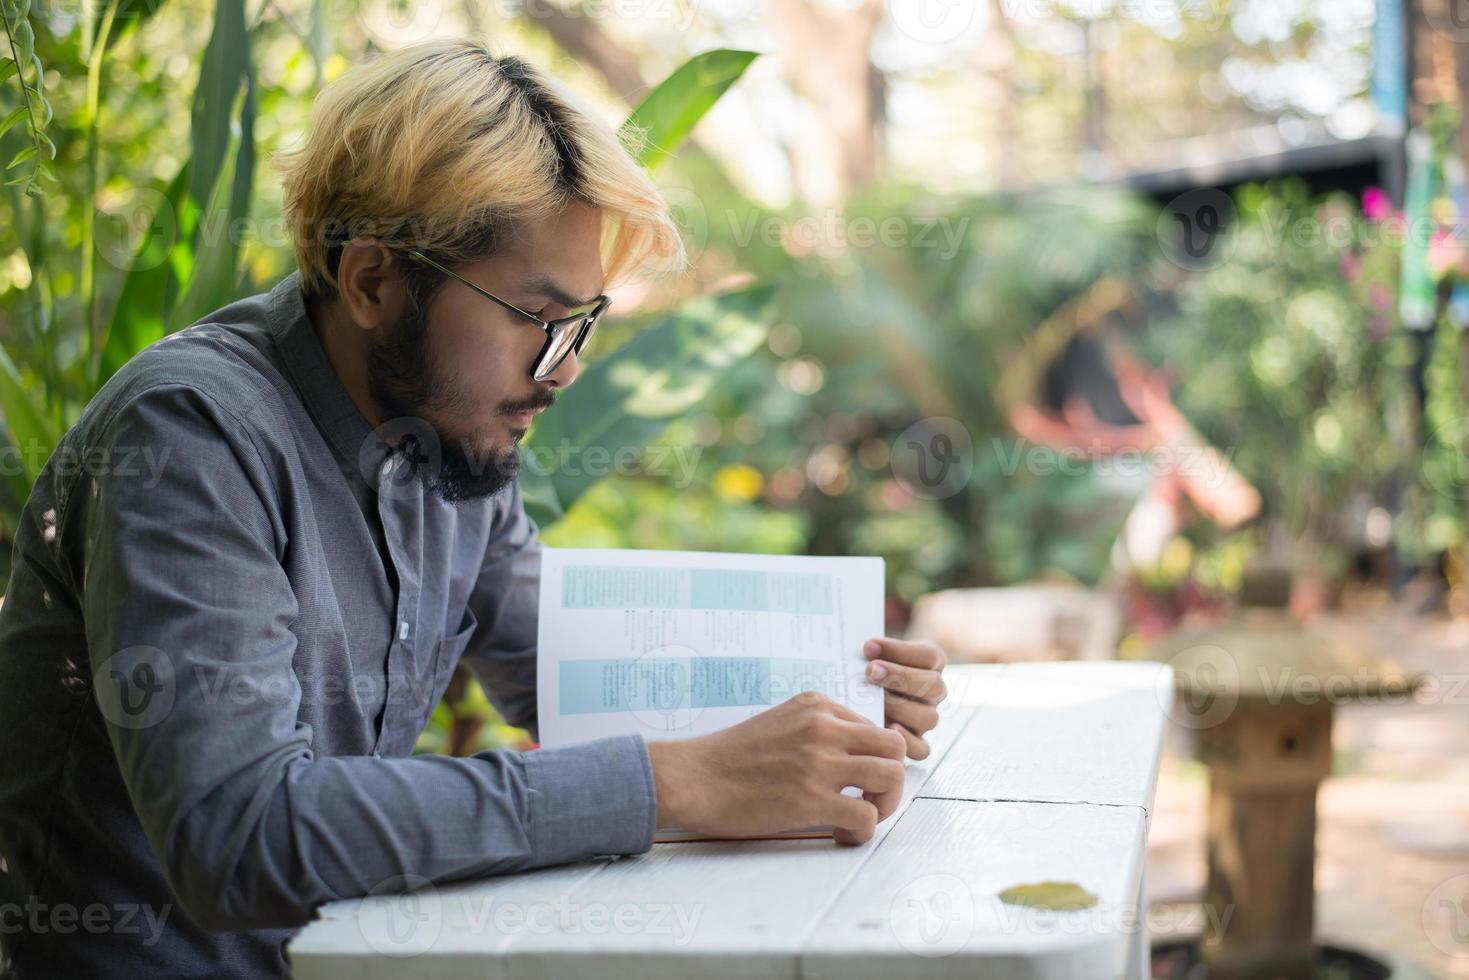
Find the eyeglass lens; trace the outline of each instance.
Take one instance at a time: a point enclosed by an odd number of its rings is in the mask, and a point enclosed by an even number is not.
[[[558,368],[567,355],[574,349],[579,353],[583,349],[593,330],[594,324],[589,325],[593,314],[588,314],[575,320],[555,325],[554,331],[540,364],[535,374],[537,380],[542,380]]]

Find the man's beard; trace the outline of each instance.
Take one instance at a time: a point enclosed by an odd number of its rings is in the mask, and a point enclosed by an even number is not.
[[[470,436],[449,436],[427,420],[430,409],[448,415],[476,407],[463,392],[436,380],[431,364],[425,318],[416,304],[406,312],[384,340],[374,343],[369,351],[367,369],[369,392],[382,412],[384,423],[395,419],[414,420],[426,437],[437,440],[438,454],[423,455],[421,445],[414,444],[415,436],[399,440],[391,448],[400,455],[423,486],[446,502],[454,503],[494,495],[510,483],[518,474],[519,454],[517,445],[490,451],[479,451],[471,444]],[[420,465],[425,460],[434,460],[430,466]]]

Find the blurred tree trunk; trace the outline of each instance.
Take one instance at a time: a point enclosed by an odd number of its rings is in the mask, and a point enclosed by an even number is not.
[[[519,14],[528,23],[545,31],[560,48],[601,75],[615,94],[632,107],[636,105],[651,88],[639,68],[635,57],[604,32],[591,16],[568,10],[549,0],[531,0],[519,3]]]
[[[802,198],[813,203],[839,206],[852,191],[874,179],[878,165],[880,125],[884,117],[884,82],[871,60],[870,50],[883,11],[881,0],[862,0],[842,10],[815,0],[770,0],[782,49],[782,62],[793,88],[809,104],[811,127],[800,127],[806,135],[795,148],[796,180]]]
[[[989,20],[981,42],[979,61],[982,70],[988,78],[991,92],[995,130],[993,143],[997,176],[1001,186],[1016,186],[1027,178],[1023,142],[1020,138],[1018,123],[1018,87],[1015,79],[1017,47],[1012,28],[1006,16],[1004,0],[989,0]]]

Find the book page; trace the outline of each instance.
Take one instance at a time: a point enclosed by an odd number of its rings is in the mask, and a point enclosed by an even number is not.
[[[617,734],[639,734],[649,740],[697,737],[736,724],[805,690],[817,690],[880,726],[883,722],[883,688],[867,680],[863,642],[884,633],[883,561],[879,558],[839,558],[660,551],[545,548],[540,585],[538,705],[541,746],[556,747]],[[689,839],[677,831],[660,832],[660,839]]]

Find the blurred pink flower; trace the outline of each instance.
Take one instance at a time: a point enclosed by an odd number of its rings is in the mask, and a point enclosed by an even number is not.
[[[1469,254],[1464,240],[1450,231],[1441,229],[1434,232],[1431,238],[1427,252],[1428,271],[1435,280],[1440,279],[1452,272],[1462,272]]]
[[[1365,216],[1374,221],[1381,221],[1390,215],[1392,211],[1390,200],[1388,196],[1381,188],[1370,187],[1363,191],[1362,200],[1362,209]]]
[[[1357,254],[1348,252],[1342,255],[1339,264],[1340,273],[1345,280],[1352,281],[1356,279],[1361,270],[1361,259]]]
[[[1379,281],[1371,284],[1369,291],[1369,299],[1372,306],[1379,311],[1385,311],[1391,308],[1393,298],[1392,292],[1385,283]]]

